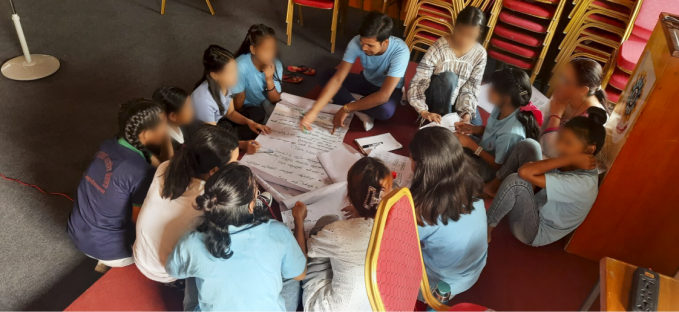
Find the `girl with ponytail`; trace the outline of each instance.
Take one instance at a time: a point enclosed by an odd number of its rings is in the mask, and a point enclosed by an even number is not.
[[[137,221],[136,228],[137,238],[133,247],[135,262],[140,271],[150,279],[158,282],[167,283],[176,280],[165,271],[166,261],[180,237],[189,231],[195,229],[198,220],[204,213],[194,208],[196,197],[203,193],[204,182],[221,167],[238,159],[238,142],[234,135],[223,128],[210,125],[202,124],[187,144],[176,153],[172,159],[161,164],[155,174]]]
[[[239,80],[237,85],[233,88],[235,109],[239,111],[252,109],[251,107],[262,107],[266,114],[265,123],[271,115],[277,102],[280,101],[281,87],[281,78],[283,74],[283,67],[278,58],[277,40],[273,29],[263,24],[255,24],[250,27],[247,34],[236,55],[239,73]]]
[[[134,241],[136,217],[145,198],[155,170],[151,163],[154,158],[146,147],[152,145],[160,146],[167,138],[167,121],[163,107],[153,101],[145,99],[135,99],[123,104],[118,115],[118,136],[102,143],[85,173],[78,187],[73,209],[69,217],[67,231],[78,249],[89,256],[99,260],[98,269],[104,271],[109,267],[120,267],[134,263],[131,246]]]
[[[525,164],[519,169],[518,174],[512,174],[502,183],[488,211],[488,241],[491,237],[491,232],[504,216],[509,215],[509,225],[514,236],[522,242],[536,247],[550,244],[562,238],[574,230],[584,221],[596,198],[598,191],[598,175],[595,156],[600,152],[606,137],[604,125],[607,118],[606,112],[600,107],[589,107],[588,117],[582,116],[573,117],[558,131],[556,145],[557,157]],[[537,193],[533,193],[536,188],[542,189]]]
[[[304,311],[372,311],[364,280],[365,270],[364,264],[376,213],[382,198],[392,190],[393,180],[392,174],[383,162],[376,158],[364,157],[356,162],[350,169],[347,176],[347,194],[349,206],[343,209],[349,219],[341,221],[338,215],[326,215],[319,219],[310,233],[308,241],[309,273],[303,282],[303,299]],[[306,206],[300,202],[296,205],[306,210]],[[304,220],[295,220],[303,225]]]
[[[468,123],[457,122],[456,128],[459,132],[455,134],[466,149],[467,154],[476,162],[478,171],[486,184],[485,191],[489,196],[493,196],[502,179],[517,171],[523,163],[540,159],[540,148],[537,142],[543,119],[541,111],[530,101],[532,94],[532,89],[529,77],[523,70],[508,67],[493,74],[491,78],[491,85],[488,96],[488,101],[495,106],[489,118],[486,126],[474,126]],[[470,134],[483,137],[480,141],[470,138]]]
[[[269,311],[285,311],[287,299],[293,299],[296,307],[298,298],[288,298],[288,291],[299,293],[299,282],[294,281],[304,279],[306,266],[306,258],[298,242],[286,225],[257,213],[258,191],[254,176],[248,167],[233,162],[224,166],[206,181],[203,194],[196,197],[196,209],[203,213],[196,230],[186,233],[178,242],[167,260],[166,269],[169,275],[178,279],[190,278],[187,282],[184,302],[186,311],[225,311],[246,310]],[[285,283],[282,279],[290,279],[291,283]]]
[[[260,134],[269,134],[271,129],[262,124],[265,117],[265,112],[261,107],[250,110],[237,111],[233,103],[231,89],[238,83],[238,69],[233,54],[227,50],[217,45],[210,45],[205,51],[203,57],[204,72],[191,96],[193,102],[196,118],[206,123],[222,126],[228,128],[235,128],[238,134],[238,138],[243,141],[239,144],[244,150],[251,145],[259,146],[256,141],[246,142],[255,138]]]

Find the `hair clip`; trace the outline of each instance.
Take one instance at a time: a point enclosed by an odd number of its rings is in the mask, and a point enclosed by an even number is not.
[[[364,202],[364,208],[368,210],[372,210],[375,206],[379,204],[383,195],[383,190],[382,188],[378,194],[376,188],[369,186],[365,201]]]
[[[528,92],[525,90],[522,91],[518,94],[521,96],[527,95]]]

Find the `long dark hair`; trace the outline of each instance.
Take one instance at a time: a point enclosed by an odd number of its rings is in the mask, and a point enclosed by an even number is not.
[[[228,259],[234,254],[230,248],[231,240],[229,226],[239,227],[250,224],[250,228],[266,222],[270,219],[262,215],[249,213],[249,204],[255,200],[257,187],[252,172],[248,167],[234,163],[229,163],[206,181],[204,194],[196,198],[197,209],[204,211],[204,216],[198,226],[197,231],[205,234],[205,246],[212,256],[217,258]]]
[[[263,24],[255,24],[250,27],[246,36],[244,40],[235,55],[237,58],[238,56],[250,53],[250,46],[258,46],[262,39],[269,37],[276,37],[274,29]]]
[[[383,188],[380,183],[386,176],[390,175],[390,171],[382,161],[378,159],[369,157],[364,157],[357,161],[349,170],[347,176],[347,185],[349,201],[361,217],[369,218],[368,217],[374,218],[376,213],[379,202],[372,201],[373,197],[378,197]]]
[[[606,131],[604,125],[606,122],[608,117],[606,111],[599,107],[591,107],[587,109],[588,117],[582,116],[576,116],[569,120],[563,127],[570,129],[584,142],[588,145],[593,145],[596,147],[593,154],[596,155],[602,148],[605,142],[606,136]]]
[[[420,225],[436,225],[439,219],[445,226],[450,220],[457,221],[462,214],[469,214],[474,210],[473,203],[481,195],[484,185],[483,181],[469,158],[465,153],[461,144],[450,130],[440,127],[429,127],[418,131],[409,145],[411,156],[416,163],[413,179],[410,188],[413,198]]]
[[[485,15],[482,10],[476,7],[470,5],[461,10],[457,16],[455,21],[455,25],[463,24],[469,26],[480,27],[483,32],[485,25]]]
[[[511,105],[516,108],[520,108],[529,104],[532,96],[532,89],[529,76],[524,71],[510,67],[494,72],[491,78],[492,88],[503,96],[509,96]],[[533,113],[529,111],[518,111],[515,117],[520,121],[524,128],[526,133],[526,138],[538,139],[540,132],[540,127]]]
[[[607,112],[608,103],[605,91],[601,88],[601,84],[603,76],[603,71],[601,66],[597,61],[584,57],[576,57],[569,62],[574,68],[577,82],[579,86],[586,86],[589,88],[588,97],[594,95],[603,107],[605,107]]]
[[[221,127],[207,124],[203,124],[200,128],[192,137],[188,144],[178,151],[171,160],[164,174],[164,181],[161,193],[161,198],[169,198],[173,200],[178,198],[184,193],[191,183],[191,179],[210,172],[214,168],[226,165],[231,159],[232,151],[238,148],[238,141],[236,137],[225,129]]]
[[[230,62],[234,60],[234,57],[232,53],[221,46],[212,44],[204,52],[202,61],[204,67],[204,71],[203,75],[194,88],[198,88],[203,82],[207,81],[210,94],[218,105],[220,115],[225,115],[225,109],[221,101],[220,96],[221,88],[217,82],[210,76],[210,73],[220,71]]]
[[[154,128],[159,124],[161,120],[160,115],[164,113],[164,108],[159,104],[149,99],[138,98],[129,101],[121,105],[118,115],[118,137],[122,138],[135,148],[142,152],[147,161],[150,161],[151,155],[150,151],[139,140],[139,134],[146,130]]]
[[[178,114],[181,110],[187,99],[189,95],[186,91],[178,87],[161,87],[154,92],[152,98],[156,102],[163,105],[167,114],[173,113]]]

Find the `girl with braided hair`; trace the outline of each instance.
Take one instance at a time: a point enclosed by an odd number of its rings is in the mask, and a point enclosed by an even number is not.
[[[206,123],[236,129],[238,137],[242,141],[239,146],[247,151],[250,145],[258,147],[258,143],[253,140],[260,134],[271,134],[271,129],[263,124],[265,117],[265,110],[259,106],[253,106],[252,109],[237,111],[232,98],[232,88],[238,83],[238,66],[232,53],[217,45],[210,45],[205,51],[203,57],[204,72],[191,95],[194,107],[196,118]]]
[[[185,311],[287,311],[286,303],[294,303],[295,309],[298,302],[299,281],[305,277],[306,259],[300,246],[288,227],[283,223],[273,220],[258,211],[263,208],[258,204],[259,192],[252,172],[248,167],[234,163],[228,163],[206,181],[203,194],[195,198],[197,210],[204,212],[196,231],[187,232],[178,242],[167,260],[166,269],[169,275],[178,279],[187,279],[184,306]]]
[[[68,221],[67,231],[78,249],[90,257],[100,260],[97,269],[103,271],[110,267],[119,267],[133,264],[132,248],[135,238],[135,225],[136,217],[145,198],[155,170],[150,163],[152,157],[146,146],[163,144],[167,135],[167,122],[164,110],[159,104],[147,99],[135,99],[123,104],[118,115],[118,137],[102,142],[78,187],[75,202]]]
[[[307,277],[303,281],[303,297],[304,311],[372,311],[365,286],[365,257],[369,242],[377,209],[383,196],[392,191],[393,182],[392,174],[383,162],[376,158],[364,157],[356,162],[350,169],[347,176],[347,190],[350,206],[342,210],[348,213],[349,220],[341,220],[335,215],[327,215],[319,219],[310,234],[307,244],[309,261]],[[296,227],[303,227],[304,218],[295,219]],[[296,208],[307,208],[298,201]]]
[[[489,90],[488,99],[494,106],[486,126],[474,126],[468,123],[456,122],[457,136],[466,152],[475,162],[479,173],[486,184],[485,193],[492,197],[503,179],[513,173],[524,163],[541,159],[541,149],[537,141],[543,119],[541,111],[530,101],[532,94],[532,88],[529,77],[523,70],[509,67],[494,73],[491,78],[491,86]],[[480,141],[467,135],[473,135],[481,137]]]

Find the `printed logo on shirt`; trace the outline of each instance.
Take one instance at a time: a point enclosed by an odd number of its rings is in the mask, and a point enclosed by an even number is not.
[[[96,188],[103,194],[105,194],[107,188],[108,188],[110,180],[112,173],[111,174],[112,168],[112,162],[109,157],[109,155],[101,151],[99,151],[96,158],[103,161],[106,169],[106,173],[104,177],[104,180],[101,186],[92,178],[88,175],[85,176],[86,180]]]

